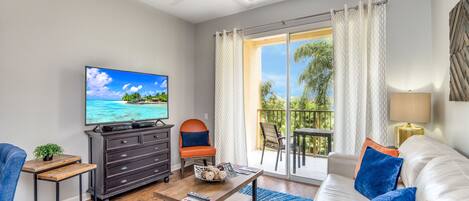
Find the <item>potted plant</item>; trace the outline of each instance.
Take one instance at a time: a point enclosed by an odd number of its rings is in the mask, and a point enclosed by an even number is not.
[[[34,154],[37,159],[42,158],[44,162],[45,161],[49,161],[52,160],[54,155],[57,155],[63,153],[63,148],[56,144],[44,144],[46,145],[41,145],[35,148],[37,149],[34,150]]]

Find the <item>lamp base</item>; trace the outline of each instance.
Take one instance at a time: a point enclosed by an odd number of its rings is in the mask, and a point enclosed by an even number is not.
[[[396,126],[396,144],[398,148],[405,140],[414,135],[424,135],[424,128],[419,127],[415,127],[413,124],[409,123],[406,124],[401,126]]]

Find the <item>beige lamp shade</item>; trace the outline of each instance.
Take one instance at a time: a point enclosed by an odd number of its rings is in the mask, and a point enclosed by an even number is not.
[[[431,114],[431,93],[391,93],[390,108],[390,119],[393,121],[412,123],[426,123],[430,122]]]

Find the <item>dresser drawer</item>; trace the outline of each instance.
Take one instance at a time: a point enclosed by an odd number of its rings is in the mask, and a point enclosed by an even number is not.
[[[136,160],[132,160],[123,164],[108,168],[106,173],[107,177],[107,178],[111,178],[117,176],[131,172],[135,170],[146,168],[146,167],[160,163],[169,159],[169,152],[164,152],[166,153],[157,154],[146,157]]]
[[[161,140],[168,139],[168,132],[161,132],[155,133],[154,131],[152,132],[142,132],[143,136],[143,143],[155,142]]]
[[[126,160],[147,156],[157,152],[168,150],[169,146],[168,142],[163,142],[161,143],[160,143],[136,149],[122,151],[116,152],[110,152],[106,154],[107,156],[107,163],[110,164],[121,161]]]
[[[169,172],[169,165],[167,164],[162,164],[158,165],[155,165],[133,174],[130,174],[116,178],[106,180],[107,192],[108,192],[116,190],[120,188],[140,182],[143,180],[161,175],[161,174]]]
[[[107,150],[111,150],[121,148],[133,146],[141,144],[139,142],[139,137],[141,136],[128,136],[130,137],[114,138],[107,139]]]

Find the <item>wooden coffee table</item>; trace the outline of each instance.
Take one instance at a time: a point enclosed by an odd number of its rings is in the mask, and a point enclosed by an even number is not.
[[[153,193],[155,197],[164,199],[166,201],[179,201],[185,198],[189,192],[194,192],[205,195],[210,197],[211,201],[220,201],[225,200],[237,192],[250,183],[252,183],[253,192],[252,195],[252,200],[256,201],[257,195],[256,191],[257,185],[257,178],[263,174],[263,170],[259,169],[256,173],[251,173],[248,175],[239,174],[236,177],[230,178],[223,182],[217,183],[209,183],[201,181],[196,179],[194,175],[185,178],[173,183],[166,184],[163,190],[159,190]]]

